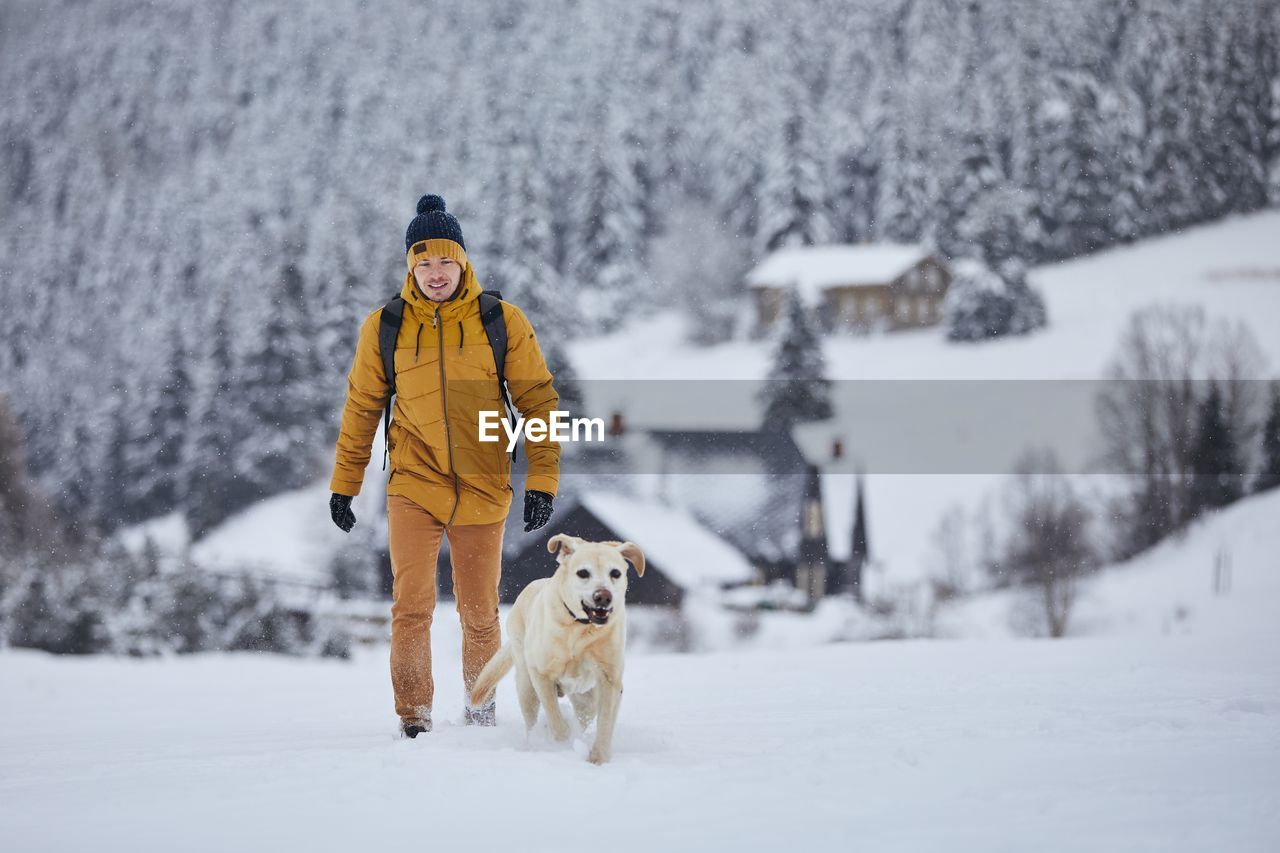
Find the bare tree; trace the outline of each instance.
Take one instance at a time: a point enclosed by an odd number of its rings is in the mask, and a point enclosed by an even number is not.
[[[1050,637],[1060,637],[1065,634],[1075,598],[1078,578],[1099,566],[1098,553],[1090,538],[1090,513],[1053,453],[1048,450],[1033,450],[1024,454],[1016,465],[1014,477],[1005,495],[1007,510],[1011,527],[1000,556],[1000,570],[1030,591]]]
[[[933,586],[935,600],[945,600],[962,595],[968,590],[972,557],[971,534],[963,507],[956,503],[944,513],[933,532],[931,540],[934,548],[935,566],[930,579]]]
[[[987,493],[982,499],[973,517],[974,525],[974,554],[975,566],[991,575],[997,588],[1006,586],[1011,582],[1000,567],[999,548],[999,538],[996,527],[992,505],[993,496]]]
[[[1254,448],[1266,416],[1267,398],[1265,376],[1267,359],[1255,337],[1243,321],[1237,319],[1233,322],[1222,320],[1215,322],[1209,342],[1209,373],[1221,395],[1223,417],[1233,442],[1243,455],[1242,460],[1246,470],[1252,469],[1256,460]]]
[[[1258,430],[1259,400],[1254,381],[1261,373],[1264,362],[1260,347],[1244,324],[1219,321],[1211,326],[1201,306],[1162,304],[1138,310],[1130,318],[1096,404],[1104,443],[1104,461],[1108,471],[1130,475],[1134,485],[1117,510],[1123,533],[1118,538],[1121,558],[1142,550],[1189,522],[1196,514],[1194,499],[1196,416],[1208,388],[1209,378],[1222,383],[1229,428],[1238,433],[1241,446]]]

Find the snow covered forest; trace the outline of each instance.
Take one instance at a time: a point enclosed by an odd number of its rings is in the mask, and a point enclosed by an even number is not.
[[[68,2],[10,2],[0,9],[0,81],[6,94],[0,121],[0,388],[19,423],[33,480],[76,523],[107,530],[181,505],[201,531],[252,500],[314,480],[327,465],[357,321],[395,291],[403,274],[401,237],[419,193],[441,191],[462,220],[481,279],[524,306],[547,337],[575,322],[597,330],[671,300],[712,314],[737,295],[741,270],[779,245],[869,240],[922,241],[950,257],[1057,259],[1274,203],[1280,198],[1280,10],[1268,0],[1029,2],[613,2],[391,3],[373,13],[363,4]],[[700,268],[669,239],[674,229],[695,229],[732,247],[721,270]]]

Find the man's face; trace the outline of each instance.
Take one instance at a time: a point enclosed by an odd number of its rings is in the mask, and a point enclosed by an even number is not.
[[[419,288],[431,301],[441,302],[450,298],[458,287],[462,272],[460,264],[451,258],[444,256],[438,257],[425,257],[417,261],[412,270]]]

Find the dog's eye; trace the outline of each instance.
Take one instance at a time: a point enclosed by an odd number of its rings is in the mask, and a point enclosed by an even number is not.
[[[611,578],[616,579],[620,578],[622,573],[619,570],[615,569],[610,572]]]
[[[590,573],[587,569],[582,569],[577,572],[577,576],[580,578],[585,579],[590,577]]]

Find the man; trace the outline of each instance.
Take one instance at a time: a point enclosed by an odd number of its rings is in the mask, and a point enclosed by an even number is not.
[[[481,290],[466,254],[461,228],[438,195],[424,195],[406,232],[407,273],[401,293],[405,307],[394,354],[395,405],[388,440],[391,467],[387,505],[393,588],[390,670],[402,735],[411,738],[430,730],[434,684],[431,672],[430,629],[436,601],[436,563],[442,535],[449,540],[457,609],[463,630],[463,673],[467,696],[478,673],[501,645],[497,610],[503,531],[512,498],[506,442],[480,442],[479,412],[503,410],[493,350],[482,322],[478,299]],[[391,393],[379,349],[381,308],[368,315],[360,330],[338,441],[330,507],[334,523],[347,532],[356,521],[349,504],[359,492],[381,415]],[[520,309],[502,302],[508,341],[504,370],[513,405],[526,418],[549,419],[559,400],[531,325]],[[548,439],[525,442],[528,465],[524,503],[525,531],[541,528],[549,519],[558,482],[559,446]],[[493,702],[481,708],[466,708],[468,724],[494,725]]]

